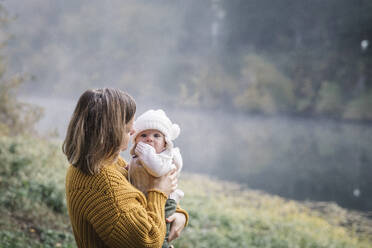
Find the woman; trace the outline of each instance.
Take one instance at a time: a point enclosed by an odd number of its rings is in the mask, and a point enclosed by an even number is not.
[[[167,197],[177,186],[177,180],[175,170],[159,178],[154,178],[151,189],[147,193],[147,197],[128,182],[127,177],[126,162],[119,156],[119,152],[127,149],[130,136],[133,132],[133,123],[136,106],[134,100],[127,94],[117,89],[99,89],[95,90],[87,90],[79,99],[69,125],[63,146],[63,150],[70,164],[66,177],[66,192],[67,206],[76,242],[79,247],[161,247],[165,234],[164,208]],[[170,241],[178,237],[188,220],[188,213],[179,207],[175,213],[167,219],[172,225],[168,240]]]

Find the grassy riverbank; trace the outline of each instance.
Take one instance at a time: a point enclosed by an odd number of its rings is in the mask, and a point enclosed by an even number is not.
[[[182,202],[182,206],[190,212],[190,222],[188,228],[183,232],[182,237],[175,242],[176,247],[233,247],[288,248],[292,247],[313,248],[367,248],[372,247],[372,225],[370,220],[360,214],[343,209],[334,204],[322,203],[301,203],[270,195],[244,188],[240,185],[217,180],[206,176],[184,173],[180,181],[180,187],[185,191],[186,195]],[[38,139],[23,137],[16,138],[0,137],[0,247],[76,247],[70,227],[64,199],[64,181],[66,166],[65,158],[61,153],[60,144]]]

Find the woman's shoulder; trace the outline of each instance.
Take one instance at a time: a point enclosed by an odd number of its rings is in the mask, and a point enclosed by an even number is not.
[[[88,175],[84,173],[79,169],[74,166],[70,165],[67,171],[66,178],[66,183],[67,189],[72,190],[82,189],[87,188],[99,190],[102,190],[103,188],[107,189],[117,185],[128,183],[127,178],[127,171],[124,166],[123,162],[118,162],[117,162],[106,165],[102,168],[101,168],[100,172],[94,175]]]
[[[103,175],[101,172],[94,175],[89,175],[85,173],[84,173],[78,168],[72,165],[70,165],[67,171],[66,178],[66,189],[68,192],[73,191],[83,191],[87,189],[92,190],[97,190],[105,185],[105,180]]]
[[[127,162],[120,156],[118,156],[118,158],[116,162],[118,166],[124,167],[124,169],[127,165]]]
[[[122,159],[120,158],[115,162],[102,168],[100,173],[104,176],[107,180],[115,182],[120,182],[127,181],[128,176],[128,172],[126,166],[126,162]]]

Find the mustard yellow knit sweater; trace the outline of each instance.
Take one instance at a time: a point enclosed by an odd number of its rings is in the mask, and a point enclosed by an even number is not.
[[[87,247],[91,248],[100,247],[116,247],[120,248],[129,247],[161,247],[165,236],[165,222],[164,209],[167,196],[161,192],[156,190],[150,190],[146,199],[143,193],[138,190],[129,183],[127,179],[127,170],[124,168],[126,164],[120,157],[117,162],[105,166],[98,174],[91,176],[86,175],[74,166],[69,166],[66,177],[66,196],[69,215],[76,242],[78,247]],[[184,213],[188,222],[188,213],[179,207],[176,211]]]

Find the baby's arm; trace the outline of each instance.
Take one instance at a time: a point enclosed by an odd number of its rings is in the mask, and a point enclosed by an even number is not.
[[[178,176],[183,166],[183,163],[182,156],[181,156],[179,148],[178,149],[177,147],[172,149],[173,161],[177,169]],[[184,197],[184,193],[182,190],[178,189],[175,190],[175,191],[171,193],[169,197],[170,199],[174,199],[177,203]]]
[[[166,157],[166,155],[162,154],[163,155],[157,154],[156,155],[155,149],[151,146],[142,142],[140,142],[136,145],[135,152],[143,162],[144,166],[148,172],[150,174],[155,177],[159,177],[165,174],[171,170],[172,166],[171,159]]]
[[[178,147],[174,148],[172,150],[173,157],[173,161],[176,166],[178,174],[180,172],[183,166],[183,162],[182,157],[180,153],[180,151]]]

